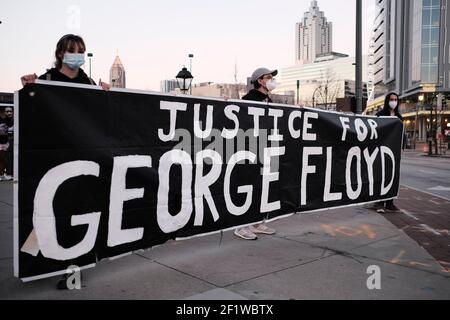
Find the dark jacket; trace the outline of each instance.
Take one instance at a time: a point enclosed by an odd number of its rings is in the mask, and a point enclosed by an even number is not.
[[[8,143],[8,129],[13,126],[13,122],[11,118],[5,117],[4,118],[0,117],[0,144],[4,144]]]
[[[243,98],[242,96],[242,100],[247,100],[265,102],[269,102],[269,103],[273,102],[269,96],[256,89],[251,89]]]
[[[38,79],[45,80],[58,81],[75,83],[84,84],[89,84],[96,85],[96,84],[92,79],[88,77],[86,73],[80,68],[77,77],[73,78],[73,79],[68,77],[55,68],[48,70],[45,74],[41,75]]]
[[[400,101],[397,94],[392,92],[390,93],[388,93],[385,98],[384,105],[383,109],[379,111],[376,115],[377,116],[390,116],[391,114],[391,109],[389,105],[389,99],[391,95],[396,95],[398,99],[398,103],[396,108],[394,110],[395,115],[401,120],[403,121],[403,118],[399,112],[399,107]]]

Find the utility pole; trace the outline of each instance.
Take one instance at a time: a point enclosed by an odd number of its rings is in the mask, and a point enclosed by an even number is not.
[[[356,84],[356,113],[361,115],[362,111],[362,0],[356,0],[356,52],[355,56],[356,60],[355,76]]]
[[[237,61],[237,59],[236,58],[235,61],[234,76],[235,84],[236,96],[237,98],[235,99],[240,99],[240,93],[238,79]]]
[[[433,153],[432,149],[433,145],[433,128],[433,100],[431,100],[430,109],[430,118],[429,135],[428,139],[429,143],[429,147],[428,154],[429,155],[431,156]]]
[[[93,56],[93,53],[88,53],[87,55],[89,59],[89,77],[92,78],[91,73],[91,60]]]
[[[193,54],[189,54],[188,56],[190,60],[190,70],[189,70],[192,75],[192,59],[194,56]],[[190,89],[190,93],[192,96],[192,85],[191,83]]]
[[[440,137],[441,135],[442,129],[442,111],[443,97],[442,93],[439,92],[437,96],[436,112],[435,133],[433,139],[434,137],[435,147],[435,154],[439,154],[440,153],[438,136]]]

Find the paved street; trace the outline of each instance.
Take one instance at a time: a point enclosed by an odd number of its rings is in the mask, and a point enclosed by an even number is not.
[[[402,186],[397,204],[405,209],[403,213],[381,215],[363,207],[355,207],[294,216],[270,223],[278,230],[275,236],[262,236],[256,241],[244,241],[235,237],[229,232],[177,242],[172,241],[152,249],[111,261],[107,260],[99,262],[95,268],[83,272],[82,290],[62,291],[55,289],[57,277],[24,283],[12,276],[12,182],[0,182],[0,299],[249,299],[253,300],[270,299],[450,299],[450,263],[448,252],[450,221],[450,201],[443,199],[445,191],[429,190],[435,186],[448,187],[449,159],[429,158],[413,153],[405,155],[401,181],[414,189]],[[366,284],[368,277],[367,268],[374,265],[381,269],[381,290],[369,290]],[[436,173],[431,183],[427,182],[427,177],[418,171],[422,169]],[[421,188],[428,193],[438,192],[435,197],[416,190]]]
[[[450,155],[446,158],[437,158],[425,156],[422,152],[408,150],[402,154],[401,177],[401,184],[420,191],[430,193],[450,200]]]

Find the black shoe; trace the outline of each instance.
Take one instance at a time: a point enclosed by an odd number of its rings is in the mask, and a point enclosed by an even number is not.
[[[401,211],[398,207],[393,204],[391,205],[387,205],[386,207],[386,211],[391,212],[401,212]]]

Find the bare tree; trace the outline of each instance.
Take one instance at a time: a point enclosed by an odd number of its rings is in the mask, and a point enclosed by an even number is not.
[[[337,98],[341,92],[341,88],[340,81],[336,80],[335,76],[330,69],[327,69],[326,73],[321,75],[322,80],[320,85],[317,89],[317,93],[315,95],[314,99],[320,104],[327,110],[331,108],[332,105],[336,103]]]

